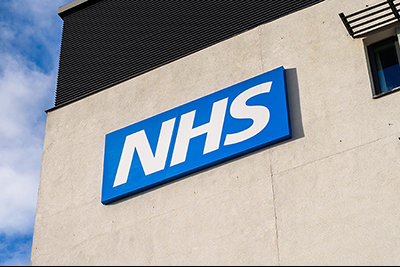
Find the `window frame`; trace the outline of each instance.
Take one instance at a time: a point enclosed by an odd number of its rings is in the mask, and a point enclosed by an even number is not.
[[[371,44],[367,46],[368,60],[369,58],[369,65],[371,72],[373,87],[373,98],[377,98],[386,95],[400,90],[400,86],[394,88],[388,91],[382,92],[379,79],[378,72],[376,65],[376,61],[375,56],[373,50],[377,47],[387,44],[392,43],[394,43],[396,49],[397,59],[400,66],[400,48],[398,35],[393,35],[389,37]]]

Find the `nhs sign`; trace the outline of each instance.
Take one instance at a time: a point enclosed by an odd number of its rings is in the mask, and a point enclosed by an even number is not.
[[[105,148],[102,193],[102,203],[107,204],[122,198],[222,162],[291,137],[284,74],[284,68],[280,67],[183,105],[110,133],[105,136]]]

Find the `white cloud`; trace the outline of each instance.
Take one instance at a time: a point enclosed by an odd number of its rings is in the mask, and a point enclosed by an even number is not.
[[[54,88],[54,74],[45,74],[37,70],[32,70],[24,64],[21,58],[7,54],[0,54],[0,68],[2,72],[0,80],[0,182],[2,189],[0,196],[0,232],[28,231],[32,226],[32,216],[35,212],[38,182],[39,178],[42,146],[45,120],[41,119],[43,111],[43,103]]]
[[[45,122],[46,115],[44,111],[53,105],[56,82],[56,75],[62,23],[57,14],[58,7],[71,1],[67,0],[5,0],[0,6],[7,11],[0,22],[0,182],[1,186],[0,201],[0,232],[9,235],[17,232],[24,233],[30,232],[33,228],[41,161]],[[51,59],[46,64],[51,67],[48,71],[40,68],[41,58]],[[42,46],[46,48],[38,54],[38,50],[31,49],[37,46]]]
[[[8,235],[12,235],[18,232],[25,232],[32,229],[32,219],[34,219],[36,202],[36,191],[37,185],[34,173],[30,173],[18,172],[14,169],[3,165],[0,169],[0,182],[3,186],[2,191],[4,191],[1,197],[0,214],[1,231],[5,232]]]
[[[62,26],[62,21],[57,14],[59,7],[73,0],[0,0],[0,266],[30,265],[30,255],[41,163],[46,115],[44,111],[53,106]]]
[[[54,88],[54,74],[45,74],[37,70],[30,69],[24,64],[20,58],[7,54],[0,54],[0,68],[2,71],[0,78],[0,113],[2,116],[0,119],[0,138],[10,138],[21,137],[27,133],[35,123],[40,111],[39,109],[44,100],[48,97],[47,94],[49,90]]]

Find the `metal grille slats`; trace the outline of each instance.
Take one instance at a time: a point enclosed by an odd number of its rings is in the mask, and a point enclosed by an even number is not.
[[[344,24],[350,35],[354,38],[358,38],[363,37],[367,34],[372,31],[393,23],[400,21],[400,17],[399,13],[400,7],[400,0],[388,0],[372,6],[360,11],[347,15],[347,16],[342,13],[339,14]]]
[[[248,30],[323,1],[324,0],[288,0],[284,1],[272,0],[261,0],[243,1],[221,0],[217,1],[205,0],[171,0],[167,1],[157,0],[93,0],[82,8],[66,14],[60,14],[64,21],[56,92],[55,107],[61,106],[139,75],[222,41]]]

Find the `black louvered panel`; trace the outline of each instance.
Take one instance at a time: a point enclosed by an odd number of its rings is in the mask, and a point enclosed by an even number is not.
[[[344,13],[340,13],[339,15],[343,22],[350,35],[354,38],[359,38],[367,36],[370,32],[384,28],[384,27],[400,21],[400,0],[387,0],[377,4],[351,14],[345,16]]]
[[[64,21],[56,95],[55,106],[60,106],[94,93],[200,50],[258,26],[323,1],[323,0],[247,0],[241,1],[174,0],[91,0],[61,15]]]

